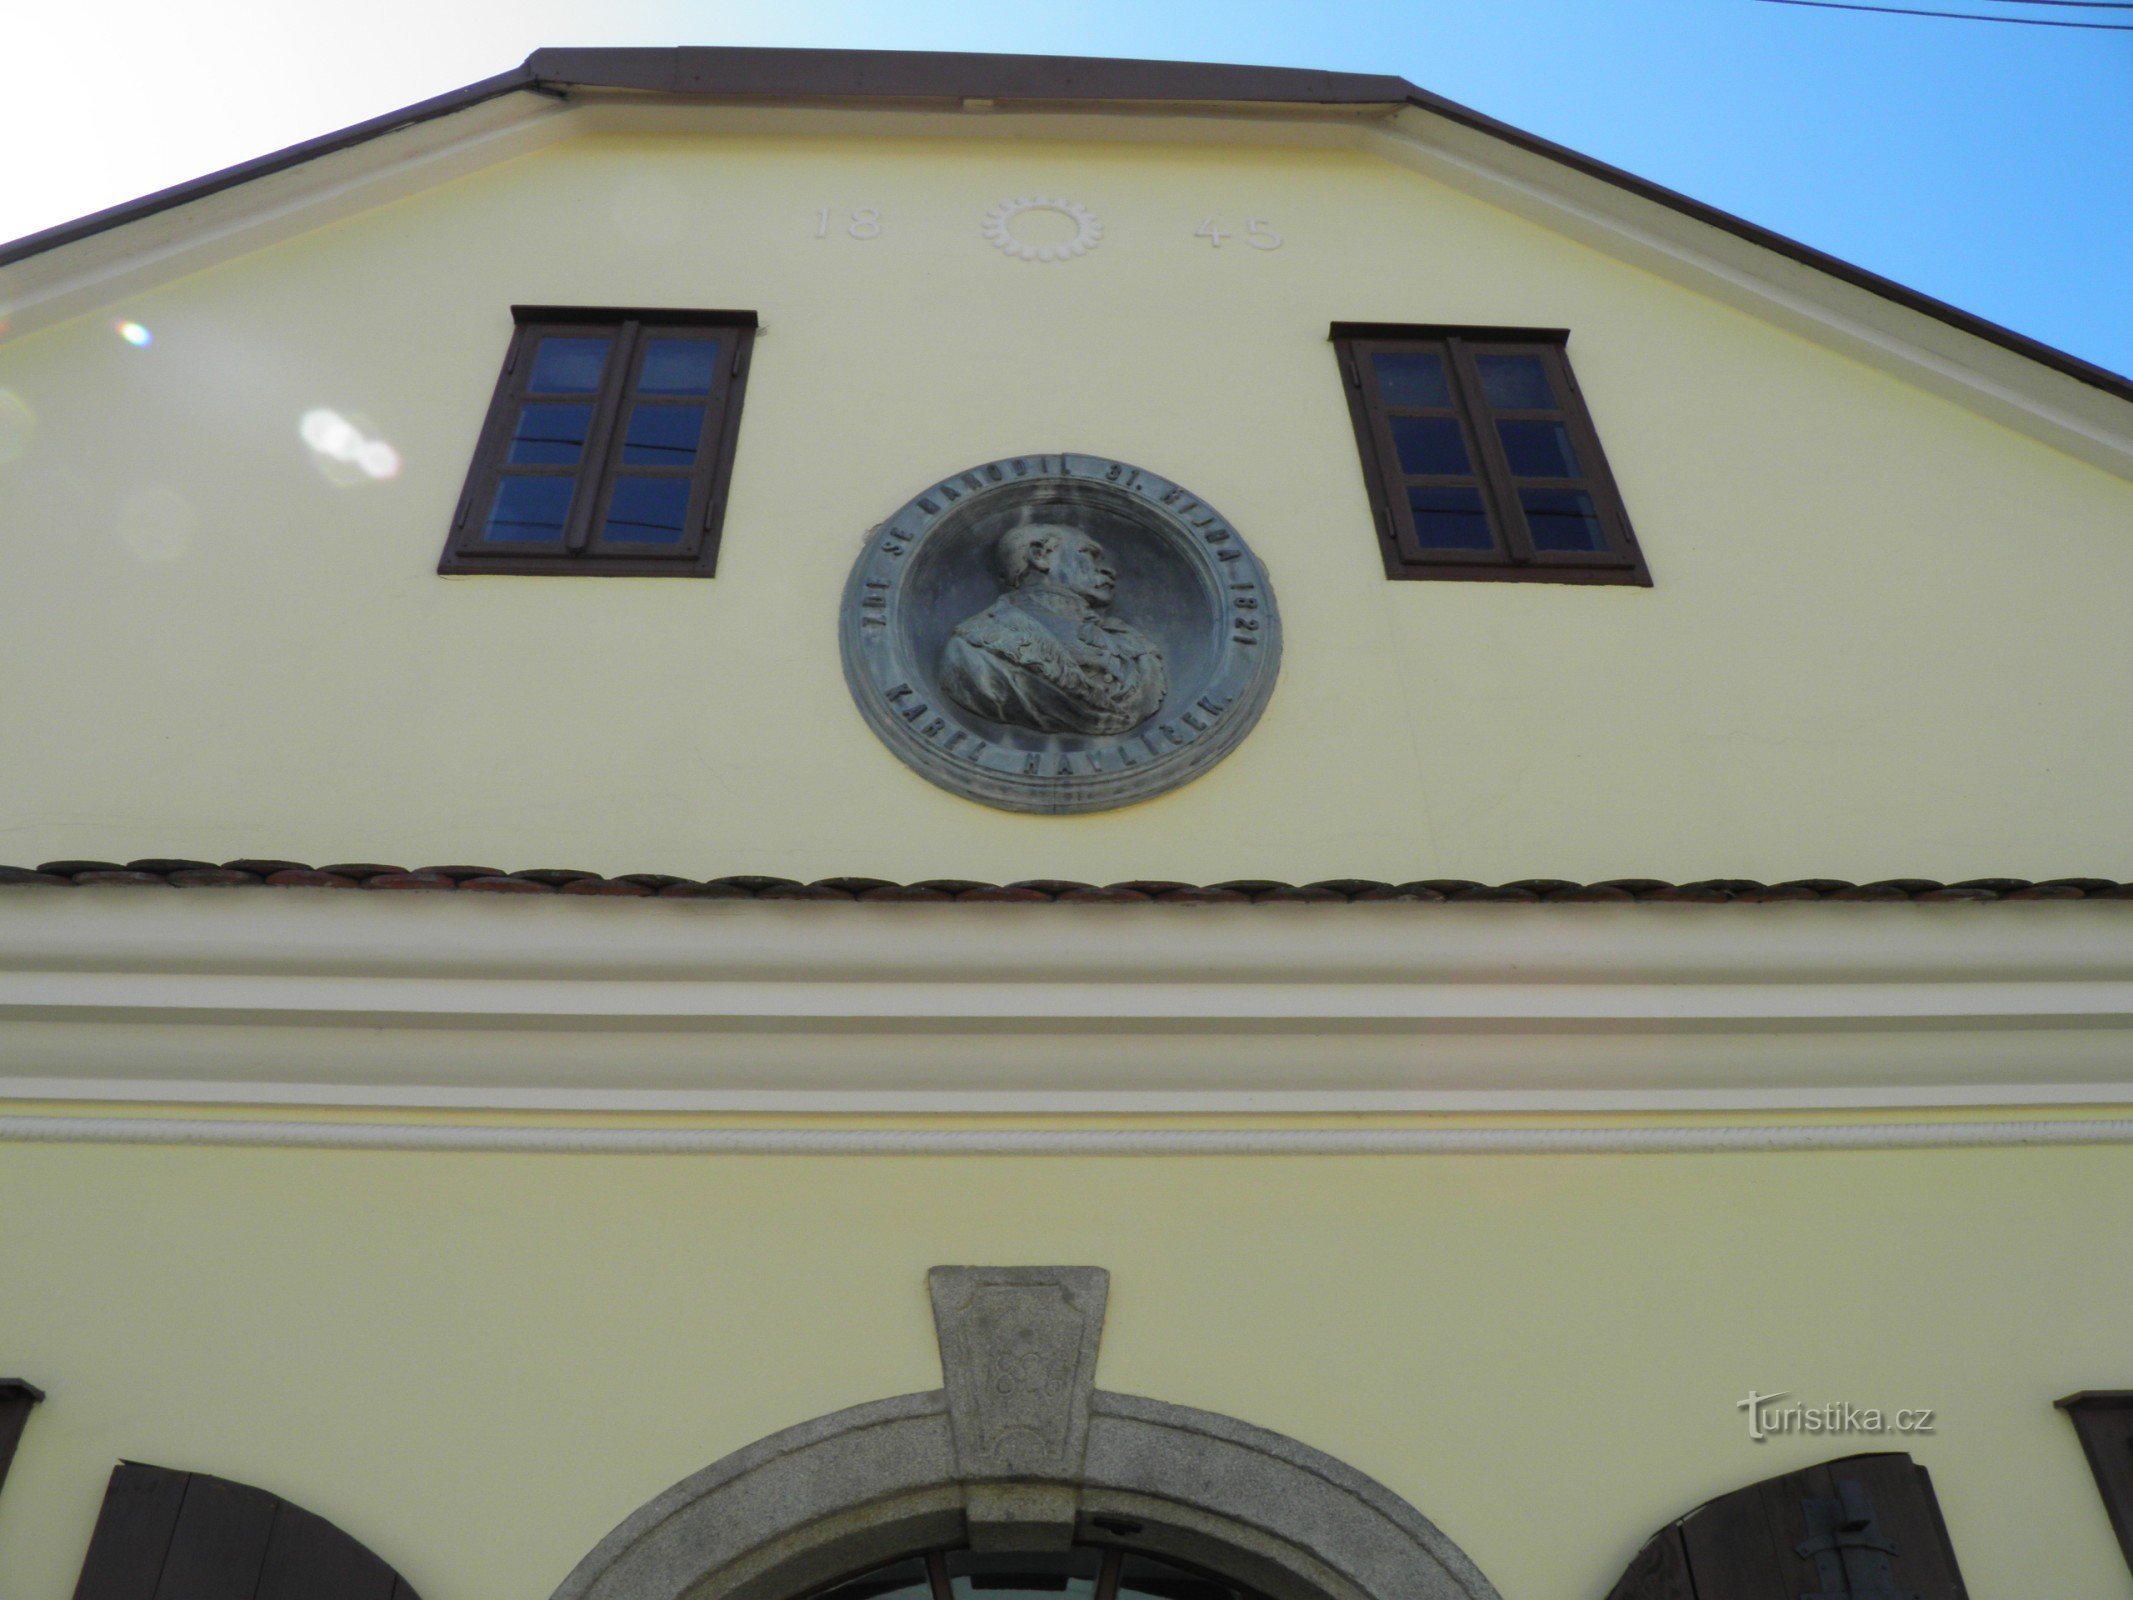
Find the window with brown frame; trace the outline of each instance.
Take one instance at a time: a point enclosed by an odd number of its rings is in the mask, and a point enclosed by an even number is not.
[[[442,573],[712,576],[756,319],[752,312],[514,306],[516,327],[438,570]]]
[[[1331,327],[1389,578],[1650,585],[1651,581],[1567,359],[1565,330],[1339,323]]]

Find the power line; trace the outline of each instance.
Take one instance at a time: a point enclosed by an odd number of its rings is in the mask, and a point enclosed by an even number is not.
[[[2133,24],[2084,22],[2054,18],[2004,17],[1965,12],[1925,10],[1857,3],[1846,0],[1760,0],[1767,3],[1926,18],[1939,18],[2019,25],[2081,29],[2095,31],[2133,31]],[[2051,0],[2051,3],[2064,3],[2064,0]]]

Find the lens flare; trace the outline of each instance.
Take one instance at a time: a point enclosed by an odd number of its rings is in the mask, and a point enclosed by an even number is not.
[[[401,459],[396,449],[383,439],[366,440],[357,450],[354,459],[356,465],[374,480],[386,480],[397,476],[401,465]]]
[[[144,348],[152,344],[154,336],[150,330],[139,322],[130,320],[122,320],[114,323],[114,329],[118,336],[131,345],[138,348]]]
[[[350,460],[361,439],[360,431],[336,411],[320,408],[306,412],[300,420],[299,433],[304,443],[314,451],[341,460]]]
[[[400,473],[403,458],[392,444],[377,435],[363,419],[350,417],[330,408],[320,407],[305,412],[298,423],[298,435],[313,454],[314,462],[328,481],[338,486],[393,479]]]

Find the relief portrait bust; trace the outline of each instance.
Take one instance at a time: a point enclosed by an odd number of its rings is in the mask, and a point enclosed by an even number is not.
[[[1096,538],[1062,523],[1034,522],[1008,530],[996,543],[992,559],[1008,591],[983,610],[959,622],[943,648],[939,669],[940,690],[964,709],[999,723],[1046,733],[1108,736],[1127,733],[1156,713],[1171,689],[1163,655],[1157,644],[1132,626],[1104,615],[1114,596],[1118,573]]]
[[[928,480],[898,510],[866,530],[843,592],[837,645],[858,716],[892,754],[929,782],[964,798],[1008,810],[1059,815],[1110,810],[1177,789],[1228,756],[1252,730],[1273,693],[1281,659],[1281,626],[1270,577],[1238,528],[1194,492],[1148,469],[1109,457],[1047,452],[1001,458]]]

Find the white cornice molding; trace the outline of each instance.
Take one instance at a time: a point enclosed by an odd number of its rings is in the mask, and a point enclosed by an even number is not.
[[[0,891],[0,1095],[19,1100],[772,1112],[1667,1111],[2133,1103],[2133,910],[2121,904],[1152,907],[656,902],[282,890],[25,890]]]
[[[1551,1155],[1745,1153],[2109,1145],[2133,1142],[2133,1118],[1963,1120],[1660,1126],[1313,1128],[725,1128],[417,1123],[190,1117],[0,1115],[0,1143],[139,1144],[164,1146],[572,1154],[869,1156],[874,1155],[1192,1156],[1197,1155]]]

